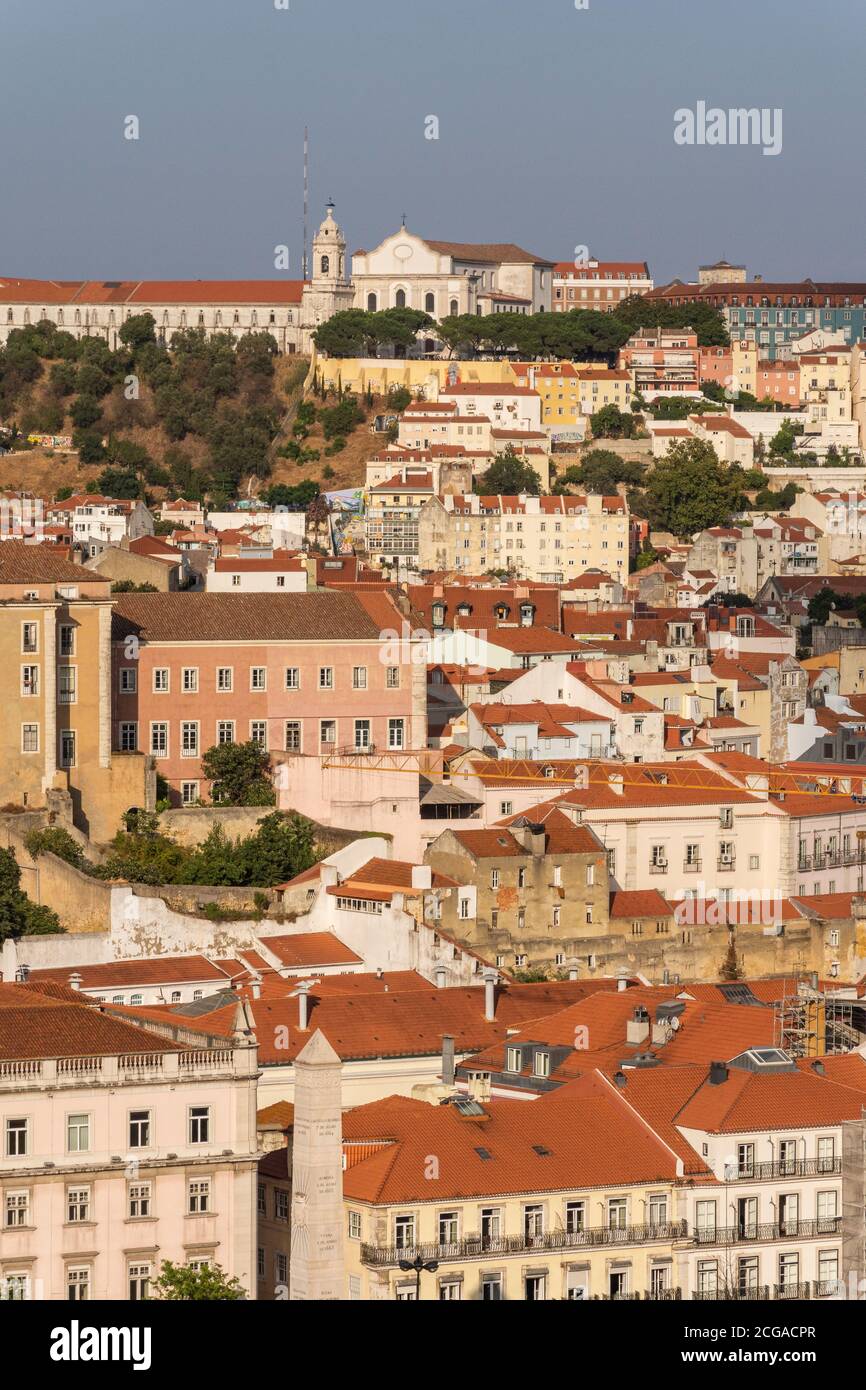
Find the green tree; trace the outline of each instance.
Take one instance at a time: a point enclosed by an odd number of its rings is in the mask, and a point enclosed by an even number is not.
[[[474,489],[476,493],[487,495],[491,494],[514,495],[522,493],[537,496],[541,491],[541,481],[539,475],[531,466],[518,456],[510,444],[503,453],[496,456],[490,468],[474,482]]]
[[[632,438],[636,432],[637,426],[634,414],[620,411],[616,405],[611,404],[603,407],[591,415],[590,420],[592,433],[595,438]]]
[[[236,1276],[227,1275],[220,1266],[207,1264],[194,1268],[164,1260],[161,1265],[159,1275],[150,1285],[149,1299],[158,1301],[245,1301],[248,1296]]]
[[[155,327],[155,321],[151,313],[145,313],[128,317],[120,328],[118,334],[119,340],[127,346],[134,349],[140,348],[147,344],[155,344],[156,340]]]
[[[314,843],[314,828],[311,822],[296,813],[286,814],[275,811],[261,819],[256,834],[238,843],[236,853],[242,866],[245,884],[265,887],[284,882],[313,865],[317,859]]]
[[[38,905],[30,900],[20,887],[21,871],[11,849],[0,849],[0,941],[10,938],[16,939],[30,935],[58,934],[64,931],[56,914],[45,905]]]
[[[73,423],[77,429],[86,430],[100,420],[102,415],[102,408],[97,400],[90,396],[80,395],[71,407],[70,414]]]
[[[86,859],[82,847],[64,828],[51,826],[30,831],[24,839],[25,847],[33,859],[44,853],[51,853],[62,859],[67,863],[85,872],[89,872],[91,866]]]
[[[719,461],[711,444],[695,439],[688,439],[672,444],[664,457],[657,461],[646,483],[647,512],[654,529],[667,530],[683,539],[709,527],[728,524],[738,501],[741,489],[739,475]]]
[[[212,795],[215,803],[238,806],[263,806],[275,804],[275,794],[269,775],[269,761],[267,753],[258,742],[250,741],[245,743],[230,743],[212,746],[202,756],[202,769],[205,777],[212,782]]]

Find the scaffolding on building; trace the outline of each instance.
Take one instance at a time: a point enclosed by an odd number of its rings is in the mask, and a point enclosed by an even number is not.
[[[837,992],[822,989],[816,974],[786,982],[784,994],[774,1003],[774,1044],[794,1058],[812,1058],[848,1052],[862,1044],[862,1037],[853,1024],[853,1001]]]

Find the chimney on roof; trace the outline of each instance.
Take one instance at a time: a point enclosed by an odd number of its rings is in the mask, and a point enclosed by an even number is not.
[[[625,992],[628,987],[628,977],[627,973],[624,969],[620,969],[617,973],[617,992]]]
[[[511,830],[515,838],[522,847],[534,856],[538,857],[544,855],[546,846],[546,833],[543,824],[528,824],[524,826],[512,826]]]
[[[307,1031],[309,1019],[309,994],[314,985],[317,985],[321,981],[308,979],[300,982],[295,990],[291,992],[290,997],[297,997],[299,1001],[299,1019],[298,1026],[300,1031]]]
[[[257,1000],[261,998],[261,988],[262,982],[261,975],[257,972],[252,972],[251,977],[251,983],[250,988],[253,999]]]
[[[712,1061],[709,1068],[708,1081],[710,1085],[716,1086],[724,1084],[728,1078],[728,1067],[722,1062]]]
[[[376,968],[375,975],[376,973],[376,978],[381,980],[383,978],[384,972],[383,968],[381,966]]]
[[[444,1034],[442,1038],[442,1084],[448,1086],[453,1086],[455,1078],[455,1041],[453,1035]]]
[[[414,889],[430,889],[432,886],[432,869],[430,865],[422,864],[412,866],[411,885]]]
[[[435,968],[435,983],[437,988],[441,989],[446,987],[447,972],[444,964],[437,964]]]
[[[73,990],[77,992],[81,990],[83,979],[82,975],[78,972],[74,972],[69,976],[68,981],[69,987]]]
[[[640,1045],[649,1037],[650,1029],[650,1016],[648,1011],[643,1005],[639,1005],[635,1008],[632,1018],[627,1021],[626,1040],[629,1045]]]
[[[490,968],[484,971],[483,976],[485,991],[485,1021],[490,1022],[495,1021],[496,1007],[496,987],[499,977],[495,969]]]

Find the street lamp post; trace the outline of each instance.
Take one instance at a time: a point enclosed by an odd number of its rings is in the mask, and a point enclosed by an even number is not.
[[[399,1260],[399,1268],[404,1271],[414,1271],[416,1274],[416,1301],[420,1301],[421,1272],[426,1272],[435,1273],[438,1268],[438,1261],[425,1261],[419,1254],[413,1261],[405,1260]]]

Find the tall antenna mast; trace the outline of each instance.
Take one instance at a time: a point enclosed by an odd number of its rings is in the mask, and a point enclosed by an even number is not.
[[[303,214],[303,265],[302,278],[306,283],[308,276],[308,205],[309,183],[309,146],[308,129],[305,125],[304,132]]]

